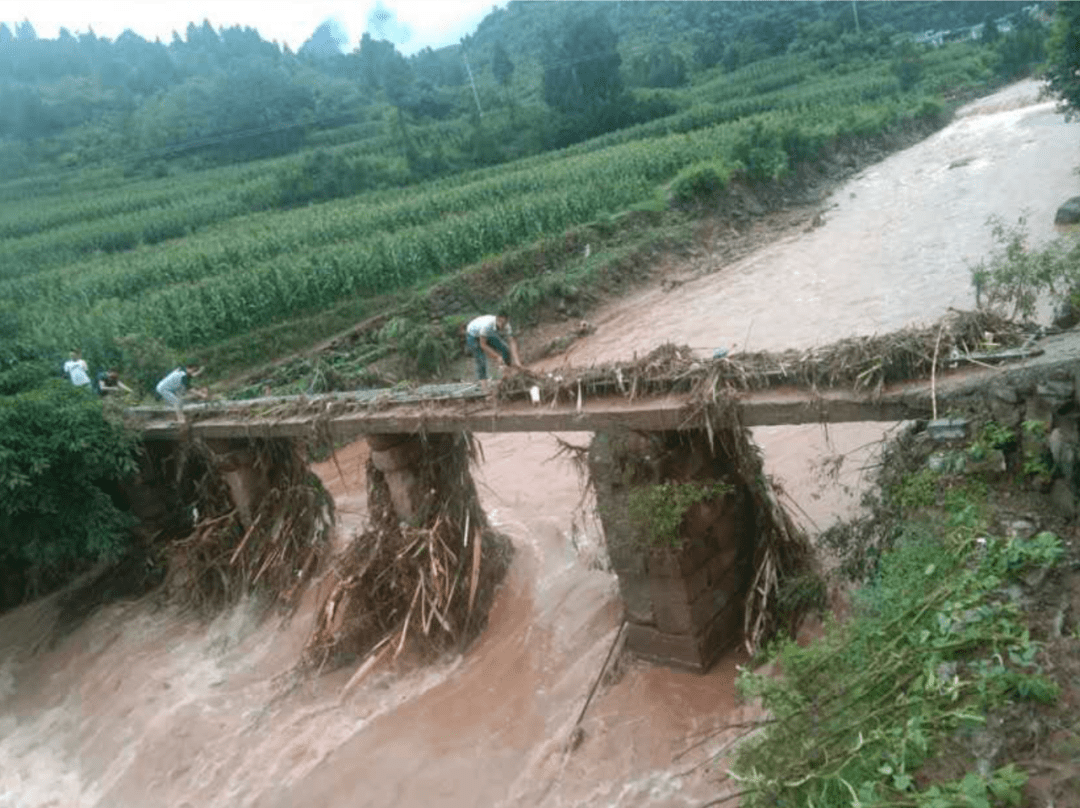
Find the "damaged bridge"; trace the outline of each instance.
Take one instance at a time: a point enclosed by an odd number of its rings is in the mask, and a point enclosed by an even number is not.
[[[704,418],[690,390],[646,394],[632,397],[617,390],[599,394],[574,389],[546,397],[538,386],[535,400],[528,392],[516,398],[501,398],[475,381],[299,396],[283,396],[189,404],[183,408],[188,422],[182,428],[171,409],[158,406],[133,407],[127,411],[128,421],[150,439],[177,439],[182,434],[210,439],[311,437],[316,426],[322,436],[338,440],[373,434],[465,432],[594,432],[614,428],[648,431],[705,428]],[[940,407],[947,399],[949,389],[933,390],[929,380],[919,380],[869,392],[844,389],[809,390],[785,386],[732,393],[731,400],[738,407],[744,427],[818,423],[867,422],[894,422],[931,417],[936,396]],[[967,373],[965,379],[973,382],[981,373]]]
[[[255,459],[262,446],[309,440],[325,445],[365,436],[371,448],[368,476],[369,500],[382,503],[383,537],[371,547],[395,547],[421,531],[447,530],[448,566],[461,567],[471,555],[472,579],[461,625],[467,626],[482,570],[493,568],[478,540],[466,551],[471,533],[488,529],[468,472],[469,434],[487,432],[593,432],[586,459],[608,550],[626,610],[626,646],[642,656],[705,671],[723,650],[738,642],[755,649],[792,616],[782,610],[776,594],[781,582],[814,569],[810,543],[779,504],[747,427],[792,424],[919,420],[949,415],[988,411],[1012,419],[1046,413],[1050,425],[1077,412],[1080,340],[1067,334],[995,354],[971,354],[958,336],[942,342],[942,328],[890,337],[891,356],[869,340],[849,341],[816,356],[763,355],[699,360],[686,350],[667,345],[636,362],[540,376],[523,371],[492,386],[462,383],[194,404],[185,407],[183,424],[165,407],[134,407],[126,417],[159,456],[196,440],[214,454],[241,525],[250,533],[278,472]],[[451,586],[434,612],[446,616],[458,596]],[[328,624],[319,630],[326,636],[345,637],[342,627]],[[386,629],[408,633],[408,618]],[[674,521],[659,519],[680,502]],[[979,322],[973,330],[981,339],[986,327]]]
[[[283,396],[186,404],[187,423],[182,429],[172,410],[158,405],[127,409],[128,422],[149,439],[177,439],[182,433],[207,439],[310,437],[317,425],[321,436],[339,440],[371,434],[405,434],[459,432],[601,431],[612,428],[648,431],[705,428],[704,416],[691,383],[671,384],[670,389],[634,395],[623,382],[595,392],[584,383],[545,389],[524,375],[506,395],[501,388],[490,390],[477,382],[423,385],[300,396]],[[1000,376],[1004,369],[988,362],[1014,361],[1011,373],[1047,363],[1042,347],[967,358],[964,363],[942,361],[942,371],[934,378],[924,378],[868,388],[837,387],[812,389],[783,383],[781,372],[773,371],[782,384],[755,389],[728,388],[725,394],[738,408],[743,427],[854,422],[895,422],[928,418]],[[1052,351],[1050,362],[1060,364],[1060,351]]]

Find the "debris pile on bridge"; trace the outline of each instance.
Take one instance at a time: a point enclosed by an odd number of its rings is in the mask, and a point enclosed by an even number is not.
[[[471,435],[462,432],[421,435],[411,470],[416,473],[415,488],[423,493],[423,503],[409,523],[401,520],[386,476],[371,459],[367,466],[369,525],[355,536],[331,566],[312,635],[305,650],[305,662],[312,668],[341,664],[365,656],[372,662],[386,654],[397,656],[406,647],[423,659],[447,650],[462,648],[482,630],[496,587],[507,570],[512,551],[509,541],[491,530],[477,496],[470,469],[478,451]]]
[[[258,594],[286,608],[295,608],[305,585],[319,568],[328,552],[333,520],[333,501],[310,470],[299,446],[291,440],[273,439],[245,441],[239,451],[197,440],[181,444],[176,477],[183,504],[192,510],[195,522],[189,535],[169,545],[166,591],[176,599],[207,614],[247,594]]]
[[[743,643],[749,652],[754,653],[782,628],[792,629],[807,604],[797,602],[789,596],[781,597],[782,590],[793,591],[792,583],[805,581],[817,575],[815,554],[808,538],[781,504],[784,493],[779,483],[764,474],[762,453],[748,429],[741,423],[739,410],[727,396],[721,395],[719,385],[698,388],[694,405],[701,413],[711,443],[730,460],[749,494],[755,528],[751,579],[744,602]]]
[[[1028,336],[1023,327],[989,311],[952,312],[938,323],[924,327],[909,327],[889,334],[848,338],[807,350],[737,353],[718,358],[700,359],[688,347],[663,344],[645,356],[626,362],[605,363],[586,368],[568,368],[541,374],[525,371],[502,378],[496,391],[501,400],[528,400],[532,386],[539,388],[542,400],[573,404],[593,397],[619,395],[632,399],[652,395],[692,392],[699,389],[741,391],[791,385],[809,388],[848,388],[860,391],[880,391],[886,384],[929,377],[936,366],[938,372],[985,350],[1022,345]]]

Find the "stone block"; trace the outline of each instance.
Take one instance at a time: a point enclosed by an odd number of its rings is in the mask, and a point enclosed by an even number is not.
[[[1074,519],[1077,514],[1077,507],[1076,492],[1072,482],[1063,478],[1053,480],[1049,495],[1051,504],[1056,512],[1061,516],[1070,520]]]
[[[267,466],[237,465],[228,471],[223,471],[222,476],[229,490],[232,501],[237,510],[241,523],[245,528],[251,526],[264,498],[271,488]]]
[[[706,564],[715,553],[717,548],[700,540],[686,542],[679,556],[681,574],[685,576],[692,574]]]
[[[710,583],[710,568],[708,562],[693,573],[685,578],[686,591],[688,601],[692,602],[698,598],[709,589]]]
[[[965,458],[964,472],[970,474],[999,475],[1004,474],[1007,469],[1006,457],[1003,451],[999,449],[993,449],[986,452],[985,456],[977,460],[970,457]]]
[[[1045,398],[1039,396],[1035,396],[1025,401],[1025,421],[1040,421],[1044,423],[1048,433],[1050,430],[1057,407]]]
[[[649,578],[644,572],[635,573],[625,572],[619,572],[617,576],[620,593],[625,606],[627,619],[631,622],[650,624],[655,623],[652,605],[652,599],[650,591]]]
[[[1035,391],[1037,399],[1041,399],[1055,414],[1071,402],[1074,398],[1075,384],[1072,380],[1067,381],[1061,380],[1048,380],[1036,385]]]
[[[708,591],[691,604],[690,611],[690,623],[694,633],[700,633],[705,630],[714,618],[727,607],[734,602],[734,592],[729,588],[722,588]]]
[[[731,547],[739,545],[744,535],[743,526],[733,511],[722,519],[714,523],[712,535],[720,552],[724,552]]]
[[[1054,461],[1055,469],[1067,480],[1073,480],[1076,458],[1076,445],[1075,436],[1070,440],[1065,429],[1056,426],[1051,432],[1048,438],[1048,444]]]
[[[705,672],[708,665],[699,640],[689,634],[673,634],[661,631],[654,627],[630,623],[627,628],[626,649],[644,658],[689,669],[698,672]]]
[[[414,441],[405,442],[391,448],[383,450],[371,449],[370,456],[373,464],[376,468],[385,473],[417,467],[422,457],[422,447],[418,439]]]
[[[990,397],[988,403],[991,414],[994,420],[1001,425],[1014,428],[1019,426],[1024,418],[1025,410],[1024,406],[1018,403],[1007,403],[1000,400],[996,397]]]
[[[680,579],[668,578],[650,578],[649,587],[655,625],[662,631],[672,633],[690,633],[693,629],[693,623],[691,619],[690,602],[687,593],[685,582]]]
[[[633,653],[646,659],[702,673],[706,672],[709,668],[724,651],[740,642],[742,638],[742,610],[739,604],[733,603],[716,615],[703,631],[695,635],[664,632],[655,627],[631,623],[627,627],[626,648]]]
[[[377,433],[367,435],[366,440],[369,446],[372,451],[386,451],[406,443],[417,440],[416,436],[406,433],[389,433],[383,434]]]
[[[1080,416],[1074,413],[1066,415],[1060,415],[1055,418],[1054,424],[1054,428],[1061,430],[1063,439],[1071,443],[1076,443],[1080,442]]]
[[[743,637],[743,607],[740,601],[731,602],[713,618],[711,622],[700,635],[700,645],[705,666],[709,666],[725,651],[741,642]]]
[[[720,582],[737,561],[739,548],[736,546],[731,546],[716,555],[708,562],[709,580],[710,586],[714,586]]]
[[[663,578],[681,578],[683,574],[681,552],[674,549],[654,549],[649,551],[646,557],[646,568],[650,577]]]
[[[927,432],[934,441],[942,441],[963,440],[968,436],[968,419],[957,418],[959,419],[938,419],[927,422]]]
[[[1017,405],[1020,401],[1020,396],[1015,388],[1006,384],[1000,383],[992,385],[989,392],[993,398],[1003,403],[1011,405]]]
[[[418,475],[407,469],[395,470],[384,475],[394,510],[399,520],[405,522],[411,522],[421,511],[426,493],[423,489]]]

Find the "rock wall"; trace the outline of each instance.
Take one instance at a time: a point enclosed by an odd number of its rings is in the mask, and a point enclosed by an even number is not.
[[[628,621],[627,648],[641,656],[703,672],[720,654],[742,639],[743,601],[751,575],[754,543],[753,512],[744,482],[736,477],[733,463],[712,451],[704,431],[639,433],[623,432],[598,433],[591,444],[588,461],[612,564],[617,575]],[[658,484],[727,482],[731,492],[689,506],[683,514],[674,546],[659,546],[648,538],[647,526],[635,522],[631,515],[633,500]]]
[[[1032,488],[1049,494],[1051,503],[1059,516],[1074,520],[1080,511],[1077,494],[1080,450],[1080,361],[1007,373],[991,384],[949,402],[949,410],[961,426],[964,444],[975,444],[983,452],[950,453],[949,440],[942,440],[942,449],[930,460],[938,465],[953,465],[957,471],[988,473],[1019,472]],[[993,441],[987,425],[1001,427],[998,441]],[[933,436],[935,423],[931,421],[928,431]]]

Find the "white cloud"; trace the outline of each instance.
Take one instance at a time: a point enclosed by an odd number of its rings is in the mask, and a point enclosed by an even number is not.
[[[0,0],[0,20],[12,27],[28,18],[40,38],[55,38],[62,26],[77,34],[92,30],[99,36],[114,39],[128,27],[147,40],[160,39],[167,44],[176,30],[182,38],[189,22],[200,26],[205,19],[216,29],[238,26],[255,28],[263,39],[288,45],[295,52],[326,19],[336,20],[348,35],[350,49],[357,44],[376,8],[376,2],[355,3],[343,0],[155,0]],[[409,37],[400,43],[400,35],[388,34],[403,53],[410,54],[425,47],[439,47],[454,43],[474,29],[494,5],[505,6],[506,0],[383,0],[379,5],[396,16],[397,28],[407,28]]]

